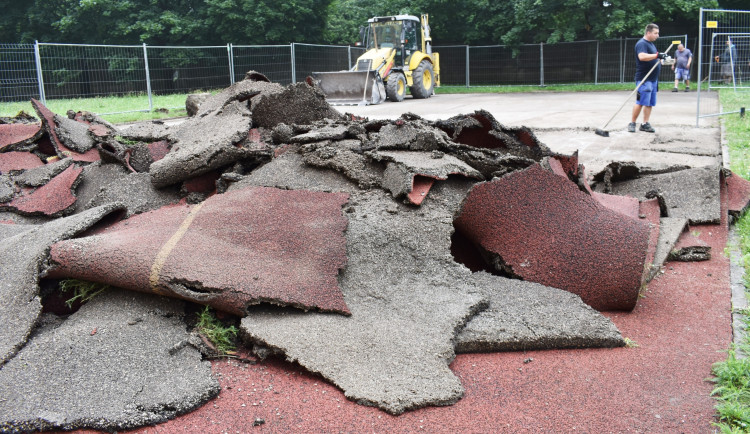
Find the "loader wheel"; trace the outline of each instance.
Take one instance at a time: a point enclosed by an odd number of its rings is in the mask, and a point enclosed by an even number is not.
[[[393,102],[400,102],[404,99],[406,92],[406,83],[405,76],[400,73],[395,73],[390,75],[386,84],[386,93],[389,100]]]
[[[410,89],[411,93],[414,98],[428,98],[432,95],[434,84],[434,73],[432,64],[426,60],[422,60],[418,66],[414,70],[412,74],[413,81],[413,85]]]

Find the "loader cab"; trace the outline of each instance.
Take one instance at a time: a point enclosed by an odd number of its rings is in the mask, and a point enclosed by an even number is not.
[[[366,50],[386,48],[394,48],[396,52],[395,60],[398,65],[402,67],[407,64],[411,55],[415,52],[419,51],[421,44],[420,20],[417,16],[403,15],[396,16],[376,17],[368,20],[369,25],[365,33],[364,44]]]

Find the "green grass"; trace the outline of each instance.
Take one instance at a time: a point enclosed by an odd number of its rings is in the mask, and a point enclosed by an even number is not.
[[[196,326],[197,330],[213,344],[220,356],[225,356],[235,350],[236,346],[235,341],[237,337],[238,330],[234,325],[230,326],[224,325],[214,314],[208,305],[198,314],[198,320]]]
[[[75,302],[85,303],[92,299],[110,287],[109,285],[75,279],[67,279],[60,282],[60,288],[62,292],[72,292],[74,296],[66,301],[67,308],[71,308]]]
[[[51,111],[64,116],[68,110],[81,111],[87,111],[99,114],[106,113],[117,113],[101,116],[106,120],[113,123],[119,123],[185,116],[185,101],[187,94],[174,94],[172,95],[154,95],[152,98],[154,110],[150,112],[148,110],[149,104],[147,95],[132,95],[88,98],[58,99],[48,99],[46,105]],[[23,102],[3,103],[0,107],[0,116],[14,116],[21,110],[32,115],[36,116],[30,102]],[[168,114],[156,110],[165,108],[169,109]],[[131,112],[136,110],[143,110],[140,112]],[[132,113],[119,113],[117,112],[130,112]]]
[[[718,401],[716,408],[718,421],[715,425],[723,433],[743,433],[750,432],[750,358],[737,359],[735,350],[739,350],[746,354],[750,354],[750,338],[745,335],[745,341],[737,348],[730,348],[727,360],[714,364],[712,371],[712,381],[717,384],[712,393]],[[741,117],[737,114],[723,116],[726,137],[730,158],[730,167],[734,173],[750,180],[750,116]],[[740,239],[738,247],[741,255],[741,262],[745,270],[745,287],[750,289],[750,214],[746,214],[735,224]],[[719,95],[723,112],[737,111],[741,107],[750,107],[750,92],[738,92],[729,89],[720,91]],[[746,315],[745,324],[750,331],[750,320]]]

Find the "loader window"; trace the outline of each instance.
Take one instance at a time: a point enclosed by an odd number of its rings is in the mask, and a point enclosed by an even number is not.
[[[398,47],[400,43],[402,25],[402,21],[387,21],[385,22],[379,22],[371,23],[367,43],[367,49],[378,48],[391,48]]]
[[[419,32],[418,33],[419,22],[408,20],[404,22],[404,41],[405,39],[404,48],[407,56],[420,49],[421,45],[418,38]]]

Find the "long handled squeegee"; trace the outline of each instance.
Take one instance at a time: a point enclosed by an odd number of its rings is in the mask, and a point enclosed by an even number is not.
[[[654,65],[649,71],[646,75],[636,87],[628,96],[623,103],[607,122],[601,129],[597,128],[595,131],[596,134],[605,137],[609,137],[609,132],[605,130],[607,126],[623,108],[634,94],[636,93],[643,83],[647,80],[650,75],[656,68],[660,61],[657,61]],[[674,40],[664,53],[668,53],[674,45]]]

